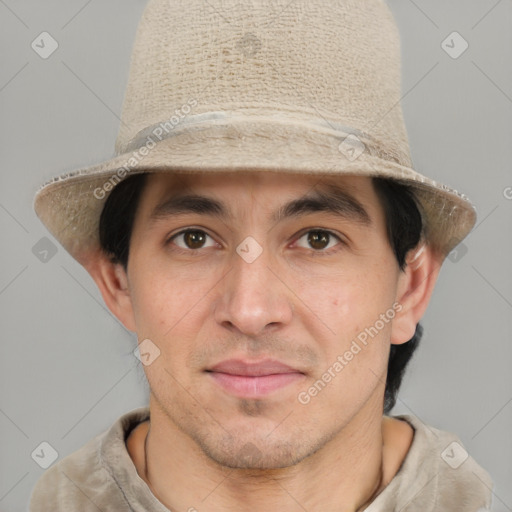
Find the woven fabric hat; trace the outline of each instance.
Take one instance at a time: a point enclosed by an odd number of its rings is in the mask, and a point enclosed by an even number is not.
[[[99,220],[103,205],[112,189],[127,176],[144,172],[179,172],[266,171],[323,175],[353,175],[390,177],[413,187],[426,223],[426,242],[443,257],[468,234],[477,219],[474,208],[465,196],[414,171],[401,106],[400,38],[392,14],[383,0],[332,0],[326,1],[246,0],[150,0],[143,14],[137,33],[114,158],[61,176],[44,185],[36,194],[34,206],[37,214],[53,235],[73,257],[85,266],[99,249]]]

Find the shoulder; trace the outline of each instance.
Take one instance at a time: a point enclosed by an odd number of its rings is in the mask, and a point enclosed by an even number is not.
[[[105,493],[112,494],[112,482],[111,477],[101,463],[99,453],[102,440],[105,434],[101,434],[73,453],[64,458],[46,470],[37,482],[30,499],[30,512],[40,512],[51,510],[55,512],[80,510],[85,512],[103,510]]]
[[[411,415],[404,415],[394,417],[407,422],[414,428],[414,436],[408,453],[397,475],[397,481],[401,496],[405,497],[404,504],[412,500],[411,505],[416,504],[417,508],[408,508],[408,510],[434,511],[438,512],[458,510],[470,512],[482,512],[491,509],[493,483],[489,474],[471,456],[460,439],[454,434],[423,423],[419,418]]]
[[[124,443],[126,429],[134,420],[139,418],[143,410],[139,409],[121,417],[106,431],[98,435],[78,450],[67,456],[46,470],[36,483],[30,498],[29,512],[69,512],[78,511],[82,512],[113,511],[119,512],[131,510],[122,492],[112,468],[117,462],[126,465],[128,455]]]

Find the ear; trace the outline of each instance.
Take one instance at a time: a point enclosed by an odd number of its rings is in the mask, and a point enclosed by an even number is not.
[[[398,344],[407,343],[414,335],[416,326],[423,316],[430,300],[442,263],[442,257],[424,244],[408,253],[405,270],[400,274],[397,291],[397,301],[401,308],[396,308],[397,312],[393,320],[391,332],[391,344]]]
[[[117,263],[113,263],[103,251],[98,251],[94,253],[94,257],[90,257],[82,263],[97,285],[108,308],[129,331],[136,332],[135,323],[127,273],[122,265]]]

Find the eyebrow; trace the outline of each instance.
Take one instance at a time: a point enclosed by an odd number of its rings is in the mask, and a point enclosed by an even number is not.
[[[371,225],[371,218],[361,203],[346,191],[334,185],[324,186],[324,190],[320,191],[316,190],[312,193],[291,201],[280,207],[273,215],[271,220],[276,223],[288,218],[297,217],[319,212],[327,212],[344,219],[349,219],[364,225]],[[221,202],[213,198],[197,194],[180,194],[165,199],[154,208],[150,216],[150,222],[166,218],[173,215],[186,214],[194,214],[214,216],[224,220],[232,216],[228,208]]]

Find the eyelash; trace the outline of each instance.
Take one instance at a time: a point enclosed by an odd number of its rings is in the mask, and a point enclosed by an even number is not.
[[[306,230],[302,231],[296,240],[300,240],[304,236],[311,232],[318,232],[326,234],[337,239],[342,246],[347,246],[346,242],[339,236],[333,232],[329,230],[321,228],[307,228]],[[165,245],[168,245],[178,237],[187,233],[196,231],[204,234],[213,239],[207,232],[202,229],[196,228],[187,228],[173,235],[166,240]],[[174,250],[179,253],[191,255],[199,255],[200,249],[183,249],[175,244]],[[311,249],[311,252],[316,256],[329,255],[341,249],[332,250],[337,246],[324,250],[319,250]]]

